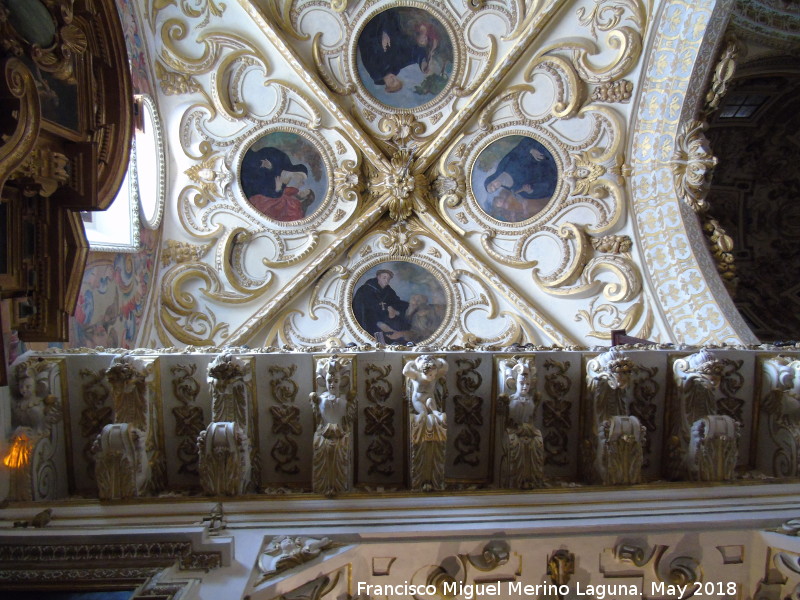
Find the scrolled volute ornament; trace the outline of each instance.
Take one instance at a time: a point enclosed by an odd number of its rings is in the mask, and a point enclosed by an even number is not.
[[[339,167],[334,170],[334,192],[335,196],[346,201],[355,201],[359,199],[359,195],[364,191],[364,185],[362,179],[358,171],[358,165],[357,161],[349,160],[344,160]]]
[[[303,536],[296,537],[286,535],[273,538],[258,558],[258,567],[263,576],[259,582],[260,583],[274,576],[279,573],[317,558],[324,550],[333,546],[333,542],[329,537],[315,538]]]
[[[712,154],[709,140],[703,133],[708,124],[700,121],[690,121],[682,126],[676,140],[676,147],[670,164],[673,174],[674,183],[679,196],[697,213],[702,213],[708,210],[709,206],[706,199],[709,189],[712,172],[718,162],[717,158]]]

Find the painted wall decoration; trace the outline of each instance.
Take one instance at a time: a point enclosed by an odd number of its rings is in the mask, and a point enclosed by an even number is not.
[[[282,222],[298,221],[313,214],[325,198],[328,180],[321,154],[308,139],[296,133],[284,131],[275,131],[263,136],[250,147],[243,157],[240,176],[243,193],[253,207],[270,219]]]
[[[474,165],[471,176],[472,190],[481,208],[490,216],[500,221],[511,223],[521,222],[531,218],[545,208],[556,188],[558,175],[556,163],[550,151],[541,143],[530,137],[519,135],[512,135],[503,137],[489,144],[480,154]]]
[[[395,108],[416,108],[429,102],[445,89],[453,69],[453,48],[452,43],[443,25],[433,16],[425,10],[409,7],[395,7],[378,13],[369,20],[358,37],[357,63],[359,75],[364,86],[378,101]]]
[[[446,313],[446,294],[442,285],[431,272],[415,263],[400,261],[378,263],[361,276],[355,286],[352,301],[352,310],[357,322],[370,335],[382,334],[387,344],[419,343],[431,337],[440,326]]]
[[[142,250],[134,254],[92,252],[84,273],[84,277],[74,317],[71,321],[70,345],[81,347],[133,348],[137,345],[136,336],[140,327],[152,276],[158,234],[150,230],[141,229]]]

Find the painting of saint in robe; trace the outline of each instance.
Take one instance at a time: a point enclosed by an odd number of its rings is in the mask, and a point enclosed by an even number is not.
[[[320,206],[326,192],[327,178],[321,156],[311,143],[300,135],[289,132],[273,132],[261,138],[246,152],[242,161],[240,179],[243,193],[253,207],[270,219],[282,222],[298,221],[312,214]]]
[[[557,185],[558,169],[552,154],[544,145],[531,137],[516,135],[504,137],[491,143],[482,151],[473,168],[471,179],[473,193],[482,209],[490,216],[500,221],[514,223],[529,219],[544,209],[555,191]]]
[[[352,303],[353,315],[362,329],[374,338],[381,339],[388,344],[404,345],[409,343],[416,344],[432,337],[439,328],[447,313],[444,288],[434,275],[421,266],[403,261],[382,262],[368,271],[356,283]]]
[[[397,7],[380,12],[369,20],[359,35],[358,42],[357,64],[360,77],[367,91],[379,101],[396,108],[414,108],[427,103],[443,91],[447,84],[452,71],[453,47],[446,30],[436,18],[425,10],[408,7]]]

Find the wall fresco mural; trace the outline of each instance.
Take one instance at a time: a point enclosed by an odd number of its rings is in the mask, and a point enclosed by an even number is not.
[[[80,347],[93,347],[132,348],[137,346],[136,336],[140,326],[152,277],[158,235],[144,228],[141,232],[142,249],[135,254],[113,253],[92,253],[87,264],[74,317],[71,321],[70,345]]]
[[[360,33],[358,40],[357,64],[360,78],[367,91],[380,102],[395,108],[415,108],[429,102],[445,89],[453,69],[453,46],[448,34],[439,20],[425,10],[409,7],[396,7],[381,12],[371,18]]]

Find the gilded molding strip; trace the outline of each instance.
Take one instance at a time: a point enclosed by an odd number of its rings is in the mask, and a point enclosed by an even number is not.
[[[681,123],[693,118],[692,112],[701,108],[705,95],[690,88],[693,71],[704,61],[713,61],[714,55],[700,56],[700,48],[722,34],[724,13],[730,2],[706,0],[695,2],[672,0],[664,4],[648,62],[644,67],[643,84],[633,127],[631,160],[633,169],[630,187],[636,229],[653,296],[658,299],[670,339],[692,344],[727,343],[757,343],[734,307],[716,271],[716,265],[708,254],[699,224],[689,221],[695,214],[678,199],[672,180],[670,163]]]
[[[437,162],[456,135],[464,129],[467,123],[484,105],[505,77],[517,64],[523,54],[565,3],[560,0],[553,0],[547,7],[543,7],[529,24],[525,34],[505,56],[471,96],[462,109],[448,119],[437,135],[424,149],[414,170],[418,172],[423,172]]]
[[[544,312],[535,307],[535,303],[528,298],[520,296],[514,287],[470,252],[458,236],[454,235],[451,229],[442,223],[441,218],[429,211],[418,214],[422,223],[432,231],[437,233],[444,245],[451,249],[473,268],[486,281],[491,282],[492,287],[506,298],[520,313],[534,324],[554,343],[561,346],[568,346],[579,345],[568,334],[553,324],[555,321],[544,316]]]
[[[355,146],[359,148],[374,167],[380,170],[385,170],[385,160],[381,151],[373,142],[342,109],[316,75],[307,70],[297,54],[284,40],[275,28],[270,20],[266,18],[261,9],[248,0],[239,0],[241,5],[284,58],[298,77],[312,89],[317,99],[339,123],[351,137]]]

